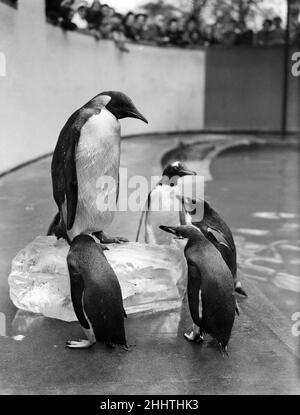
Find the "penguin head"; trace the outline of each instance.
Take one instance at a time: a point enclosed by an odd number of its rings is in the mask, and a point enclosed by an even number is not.
[[[108,96],[110,99],[106,105],[106,109],[112,113],[117,119],[128,118],[136,118],[148,123],[147,119],[139,112],[135,106],[130,98],[125,94],[121,92],[117,91],[106,91],[98,95],[103,96]]]
[[[175,239],[186,239],[201,238],[203,235],[200,230],[196,227],[192,225],[187,225],[175,226],[171,226],[159,225],[160,229],[166,232],[173,234],[175,237]]]
[[[79,234],[72,240],[71,245],[71,246],[75,247],[79,245],[86,245],[95,244],[95,240],[89,235],[83,234]]]
[[[69,251],[67,255],[67,262],[69,270],[73,275],[80,275],[84,279],[90,279],[89,275],[86,271],[86,265],[87,261],[93,262],[95,255],[104,255],[101,246],[97,244],[92,236],[84,234],[80,234],[75,237],[71,242]]]
[[[182,177],[189,175],[196,175],[197,173],[193,171],[188,169],[184,164],[178,161],[176,161],[166,166],[163,172],[163,176],[165,176],[169,178],[170,179],[175,176]]]

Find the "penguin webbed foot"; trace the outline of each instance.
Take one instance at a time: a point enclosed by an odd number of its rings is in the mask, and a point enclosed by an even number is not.
[[[70,340],[66,342],[66,346],[67,348],[76,349],[84,349],[92,347],[94,343],[89,340],[83,339],[79,339],[77,340]]]
[[[123,237],[113,237],[109,235],[102,231],[98,231],[100,232],[94,232],[93,234],[101,243],[105,244],[116,243],[120,244],[121,243],[125,243],[130,241],[127,238]]]
[[[121,345],[120,348],[125,351],[127,352],[131,352],[134,350],[132,349],[136,347],[136,345],[134,344],[132,345]]]
[[[228,349],[227,345],[225,346],[224,346],[220,343],[218,343],[220,354],[221,352],[223,359],[225,356],[226,355],[229,359]]]
[[[105,245],[101,243],[99,243],[100,246],[103,251],[109,250],[109,248]]]
[[[190,342],[201,344],[203,343],[204,339],[202,334],[199,333],[201,332],[194,332],[193,330],[189,333],[187,332],[183,335],[186,340]]]
[[[122,350],[126,351],[127,352],[131,352],[134,347],[136,347],[136,345],[119,344],[115,344],[112,342],[109,341],[105,343],[106,347],[112,350],[113,350],[117,347],[118,347]]]

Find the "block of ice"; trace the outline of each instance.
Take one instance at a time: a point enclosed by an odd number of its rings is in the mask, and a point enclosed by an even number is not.
[[[124,306],[128,314],[143,313],[149,313],[176,308],[181,304],[186,284],[186,264],[182,249],[161,245],[153,245],[132,242],[124,244],[115,244],[109,245],[109,250],[104,252],[109,262],[113,268],[119,280],[122,291]],[[65,241],[59,240],[52,236],[38,236],[15,256],[12,262],[12,268],[8,279],[10,291],[10,297],[16,307],[20,309],[67,321],[72,321],[76,320],[70,295],[70,283],[66,260],[69,247]]]

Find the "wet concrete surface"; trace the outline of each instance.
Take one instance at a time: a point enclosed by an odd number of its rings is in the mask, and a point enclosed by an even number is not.
[[[292,335],[290,314],[295,311],[295,304],[281,306],[277,304],[280,295],[261,287],[261,283],[252,278],[243,278],[243,284],[249,295],[248,299],[240,300],[241,315],[236,319],[229,347],[229,358],[220,356],[214,340],[207,336],[203,345],[192,345],[184,340],[183,332],[192,325],[186,302],[181,309],[149,316],[131,317],[126,320],[127,343],[136,345],[130,353],[119,349],[109,350],[103,345],[98,345],[89,350],[68,350],[64,346],[66,340],[83,336],[79,324],[40,318],[22,341],[16,341],[11,337],[19,332],[12,323],[17,311],[9,299],[7,279],[10,269],[11,260],[19,250],[38,235],[45,234],[49,223],[56,210],[52,196],[50,176],[50,157],[4,177],[0,179],[0,312],[5,313],[7,337],[0,337],[0,393],[57,394],[152,394],[156,393],[171,394],[209,394],[214,393],[227,394],[258,393],[287,394],[300,392],[299,371],[296,342]],[[161,174],[160,161],[162,154],[182,141],[191,142],[201,140],[200,136],[185,136],[171,137],[157,137],[137,138],[123,141],[121,166],[128,167],[128,175],[141,174],[147,177]],[[238,207],[231,196],[227,198],[214,187],[218,180],[218,172],[213,170],[217,180],[208,185],[208,194],[233,228],[249,228],[255,225],[248,221],[249,215],[247,211]],[[132,241],[135,237],[139,214],[132,212],[119,212],[116,217],[111,228],[111,234],[127,236]],[[251,201],[251,209],[258,211],[262,207],[256,205],[261,196],[255,196]],[[266,197],[264,210],[272,210]],[[239,181],[239,176],[235,175],[230,182]],[[213,141],[220,137],[208,137]]]

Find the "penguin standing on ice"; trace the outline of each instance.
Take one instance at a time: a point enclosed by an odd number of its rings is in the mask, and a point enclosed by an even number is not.
[[[191,224],[199,228],[206,238],[218,249],[231,272],[234,280],[235,292],[243,296],[247,297],[246,293],[241,286],[241,282],[237,280],[237,255],[235,243],[232,233],[229,227],[212,206],[206,201],[201,201],[203,204],[203,217],[201,221],[193,219],[193,215],[195,211],[195,201],[191,201],[189,198],[185,198],[183,205],[183,212],[180,216],[180,221],[182,225]]]
[[[61,131],[54,151],[51,168],[54,198],[59,210],[48,231],[48,235],[55,234],[59,236],[66,234],[69,241],[81,233],[94,233],[102,243],[123,242],[126,238],[110,237],[104,232],[111,222],[114,216],[114,209],[106,208],[111,201],[116,202],[118,197],[120,152],[120,126],[119,119],[129,117],[139,119],[147,123],[146,119],[136,108],[130,98],[121,92],[113,91],[100,93],[71,115]],[[113,180],[106,185],[99,183],[99,178],[108,177]]]
[[[148,195],[146,205],[141,215],[136,238],[136,242],[138,242],[143,220],[145,218],[145,243],[166,244],[172,242],[173,238],[168,236],[158,228],[161,223],[168,225],[178,226],[180,223],[179,219],[180,209],[182,209],[180,199],[176,198],[179,194],[179,183],[182,177],[192,175],[192,176],[196,175],[196,172],[190,170],[182,163],[178,161],[175,161],[164,169],[161,179]]]
[[[227,346],[231,333],[235,317],[235,309],[234,286],[231,273],[220,253],[216,248],[203,234],[199,229],[191,225],[187,225],[175,227],[160,225],[161,229],[174,235],[178,238],[187,238],[188,240],[184,252],[188,267],[188,279],[187,292],[189,307],[193,323],[193,329],[191,333],[185,333],[184,336],[187,340],[196,342],[203,341],[203,333],[209,333],[217,340],[220,350],[223,354],[227,352]],[[200,311],[200,298],[202,305],[202,311]]]
[[[74,238],[71,244],[67,259],[70,278],[71,294],[72,301],[75,313],[87,337],[87,340],[68,341],[66,345],[69,348],[87,348],[92,346],[96,341],[103,342],[110,346],[117,345],[127,347],[124,324],[124,317],[126,314],[123,307],[122,294],[118,279],[103,253],[100,245],[96,243],[92,237],[88,235],[79,235]]]

